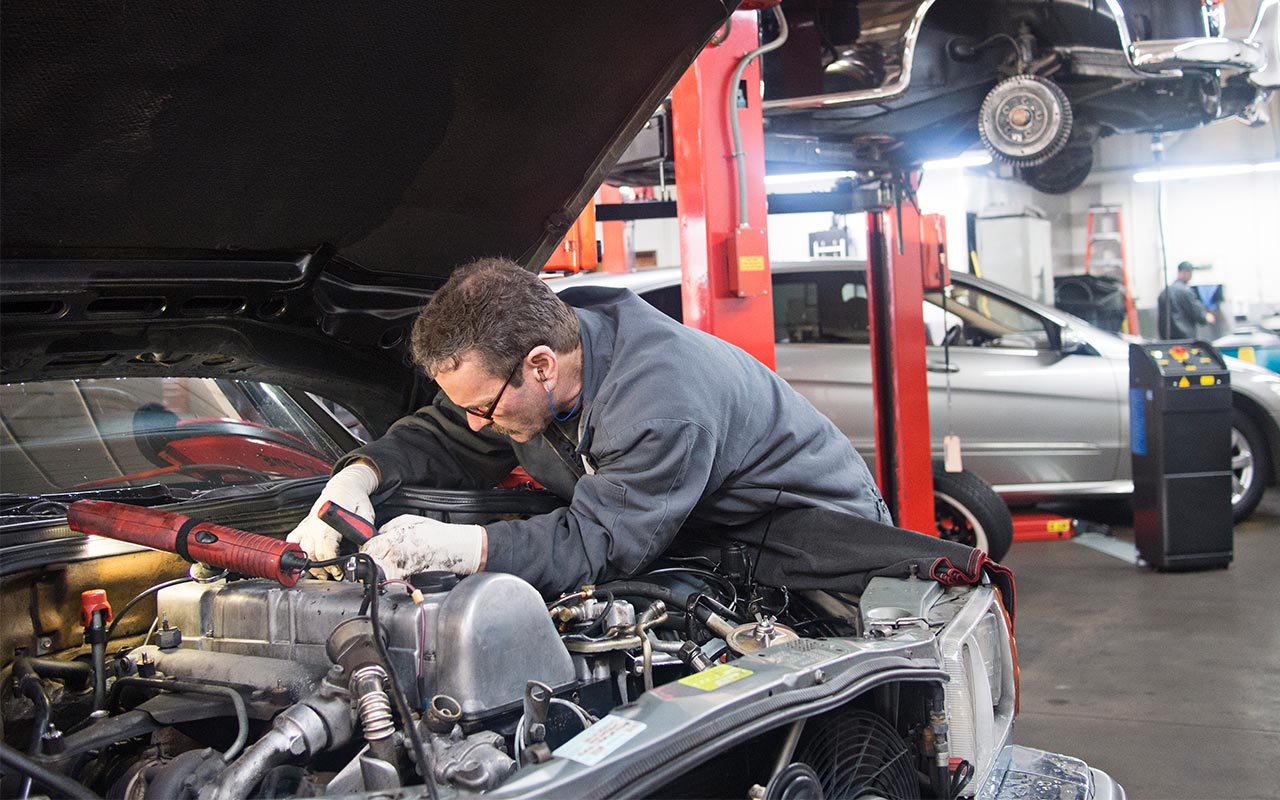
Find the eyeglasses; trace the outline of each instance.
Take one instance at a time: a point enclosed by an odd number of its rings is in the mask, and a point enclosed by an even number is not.
[[[461,407],[468,414],[487,421],[492,421],[496,409],[506,389],[510,384],[513,379],[515,374],[524,361],[522,360],[516,362],[493,401],[489,405],[487,411],[483,411],[478,407]]]

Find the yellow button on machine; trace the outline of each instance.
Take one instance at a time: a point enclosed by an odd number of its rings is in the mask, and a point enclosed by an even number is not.
[[[1203,386],[1214,385],[1215,381],[1215,377],[1206,375],[1200,377],[1200,384]]]

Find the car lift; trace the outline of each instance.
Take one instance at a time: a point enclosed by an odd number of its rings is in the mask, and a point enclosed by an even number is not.
[[[773,313],[768,262],[761,79],[758,59],[746,67],[737,86],[729,86],[742,58],[759,44],[756,11],[737,11],[721,41],[709,43],[671,93],[685,322],[741,346],[771,368],[775,366]],[[938,265],[941,258],[938,222],[920,216],[911,204],[891,202],[888,190],[880,190],[860,210],[868,211],[870,319],[874,377],[877,481],[897,523],[904,528],[935,534],[927,386],[925,368],[922,275],[928,264]],[[740,225],[736,199],[731,132],[726,113],[729,91],[734,91],[746,171],[748,226]]]
[[[938,536],[935,512],[923,306],[925,289],[940,290],[950,282],[945,253],[945,229],[941,215],[922,215],[915,204],[913,174],[883,175],[878,183],[852,189],[843,186],[824,196],[766,195],[761,79],[758,59],[742,69],[736,86],[730,86],[744,56],[758,47],[759,29],[756,11],[776,6],[779,0],[744,3],[725,28],[709,43],[671,92],[671,116],[678,201],[618,204],[616,191],[603,195],[592,213],[607,225],[625,219],[679,217],[684,323],[740,346],[771,368],[775,368],[774,332],[766,221],[769,212],[836,210],[845,213],[866,212],[868,223],[868,302],[871,332],[877,482],[898,526]],[[742,144],[739,163],[746,174],[746,224],[739,215],[732,135],[727,115],[732,90]],[[1061,518],[1038,514],[1020,538],[1060,537]],[[606,257],[604,270],[618,270]]]

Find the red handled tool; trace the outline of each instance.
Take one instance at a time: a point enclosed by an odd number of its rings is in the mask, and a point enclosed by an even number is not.
[[[72,503],[68,510],[68,523],[72,530],[107,537],[177,554],[191,562],[200,562],[246,575],[272,579],[287,587],[295,585],[310,562],[300,545],[207,522],[198,522],[180,514],[107,501],[83,500]]]
[[[363,518],[330,501],[326,501],[321,507],[318,514],[319,519],[336,530],[345,538],[358,548],[362,546],[375,535],[375,531],[371,523]]]

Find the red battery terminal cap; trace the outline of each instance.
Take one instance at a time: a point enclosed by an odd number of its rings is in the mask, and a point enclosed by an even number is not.
[[[98,611],[105,611],[104,624],[109,624],[112,620],[112,610],[107,598],[107,592],[103,589],[96,589],[81,592],[81,621],[83,627],[90,627],[94,613]]]

